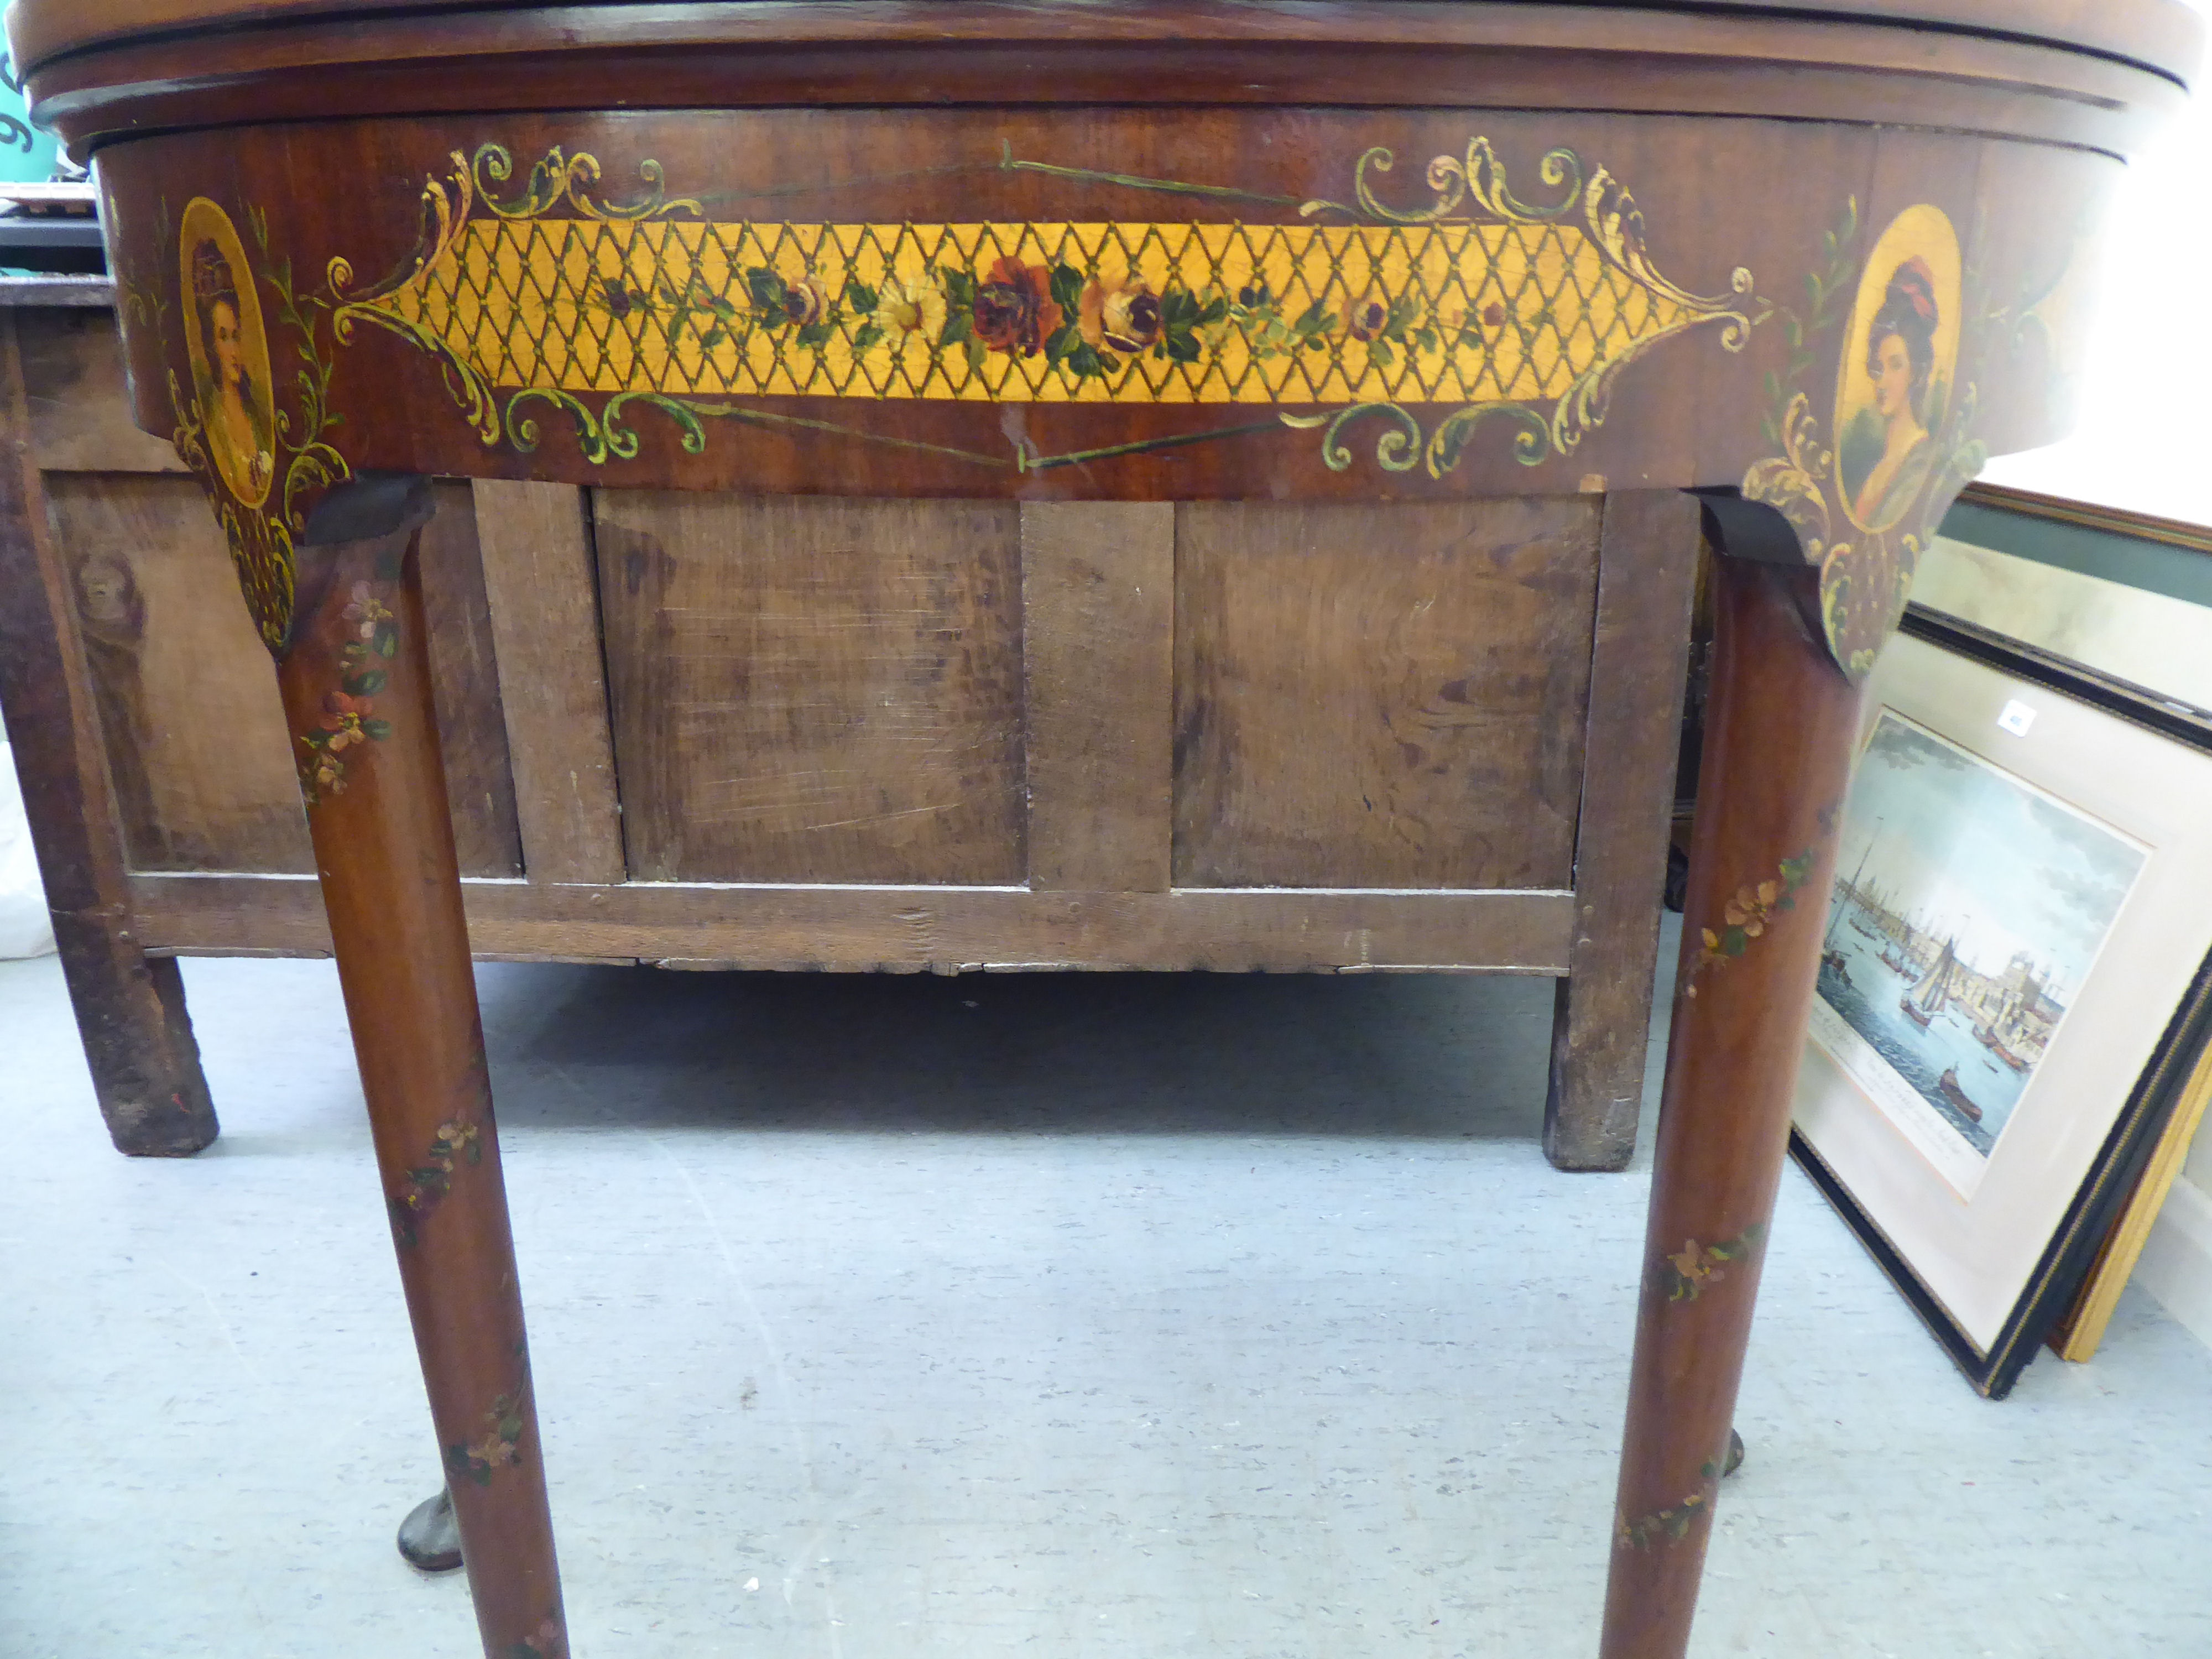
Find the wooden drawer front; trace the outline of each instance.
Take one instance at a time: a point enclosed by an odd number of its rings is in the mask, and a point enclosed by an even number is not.
[[[1372,507],[1198,503],[1178,509],[1173,878],[1178,886],[1311,886],[1385,888],[1571,888],[1595,614],[1600,500],[1565,496]]]
[[[135,869],[306,872],[314,866],[270,659],[240,602],[227,547],[197,480],[184,474],[54,471],[43,477],[50,527],[73,588],[79,631],[94,690],[128,856]],[[469,875],[513,877],[523,868],[507,746],[467,484],[440,483],[436,515],[423,533],[421,554],[431,616],[434,682],[461,869]],[[115,422],[86,422],[101,432]]]
[[[629,871],[633,879],[1018,884],[1026,878],[1019,509],[1012,503],[738,496],[601,489],[594,494],[594,517],[615,754]]]

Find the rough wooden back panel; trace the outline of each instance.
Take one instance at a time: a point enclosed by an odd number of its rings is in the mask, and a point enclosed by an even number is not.
[[[187,472],[167,439],[142,431],[133,419],[118,328],[112,311],[87,308],[79,310],[43,310],[20,313],[18,337],[33,460],[42,471]]]
[[[307,873],[313,866],[270,659],[242,606],[225,602],[236,589],[226,545],[196,482],[188,477],[58,473],[44,479],[56,547],[69,571],[130,861],[138,870],[227,869]]]
[[[464,874],[510,876],[524,873],[514,777],[471,483],[443,480],[435,484],[436,513],[421,533],[420,551],[428,622],[433,690],[460,866]]]
[[[595,523],[615,754],[632,879],[1019,884],[1026,879],[1019,517],[1014,503],[735,496],[605,489],[595,493]]]
[[[313,866],[269,658],[240,603],[227,550],[197,484],[188,475],[54,471],[42,477],[56,548],[70,573],[132,868],[308,872]],[[432,645],[438,704],[463,870],[471,875],[513,876],[522,871],[512,778],[466,484],[439,485],[440,511],[423,537],[424,574],[436,603]]]
[[[593,796],[608,854],[534,878],[899,883],[1130,892],[1183,887],[1560,888],[1571,887],[1596,569],[1597,501],[1576,497],[1370,507],[1221,504],[1151,507],[720,496],[597,491],[560,583],[587,580],[596,556],[618,795]],[[111,319],[97,313],[39,319],[24,331],[23,368],[57,547],[70,570],[134,867],[298,873],[312,867],[265,659],[236,599],[222,539],[170,451],[129,426]],[[524,873],[512,714],[503,708],[479,544],[487,501],[445,483],[423,546],[441,720],[464,870],[477,876]],[[587,668],[597,625],[587,595],[546,595],[504,560],[497,601],[510,642],[535,641],[562,602],[577,612],[562,649]],[[539,554],[547,532],[490,485],[493,532]],[[574,758],[526,718],[526,736],[571,773]]]
[[[1178,509],[1174,874],[1178,886],[1571,887],[1596,580],[1600,498],[1570,496],[1382,507],[1196,503]]]

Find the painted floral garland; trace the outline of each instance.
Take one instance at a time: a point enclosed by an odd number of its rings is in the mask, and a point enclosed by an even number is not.
[[[644,195],[617,204],[599,195],[599,162],[555,149],[529,169],[519,194],[503,194],[517,172],[508,151],[488,143],[424,184],[425,230],[414,258],[382,285],[356,293],[349,261],[331,259],[326,285],[335,337],[343,344],[360,322],[393,332],[440,360],[449,389],[484,443],[528,452],[541,441],[532,409],[543,404],[568,415],[587,461],[635,458],[641,441],[625,418],[633,405],[653,408],[675,422],[687,453],[702,451],[708,419],[805,428],[1027,471],[1281,426],[1323,428],[1322,458],[1334,471],[1353,464],[1342,434],[1352,422],[1381,418],[1374,457],[1386,470],[1450,472],[1478,427],[1497,416],[1517,428],[1512,453],[1525,465],[1572,450],[1603,418],[1620,371],[1659,343],[1693,327],[1717,326],[1723,349],[1737,352],[1771,310],[1739,267],[1726,296],[1699,296],[1666,279],[1649,259],[1641,210],[1618,179],[1563,148],[1545,155],[1540,173],[1559,198],[1534,205],[1515,195],[1486,137],[1475,137],[1463,156],[1437,155],[1426,168],[1432,201],[1405,209],[1382,202],[1373,179],[1392,167],[1392,152],[1376,147],[1359,159],[1353,203],[1299,203],[1301,220],[1352,222],[1422,234],[1482,224],[1565,239],[1550,283],[1564,285],[1577,257],[1642,298],[1644,322],[1590,350],[1547,410],[1520,397],[1489,397],[1449,410],[1431,431],[1395,396],[1073,455],[994,455],[892,437],[660,385],[598,386],[596,408],[576,387],[537,382],[503,391],[435,299],[467,264],[473,227],[637,226],[672,216],[703,222],[698,199],[666,198],[658,162],[641,163]],[[1139,362],[1192,368],[1219,360],[1233,343],[1238,364],[1273,364],[1304,353],[1330,354],[1353,379],[1400,385],[1418,361],[1448,380],[1466,372],[1446,360],[1459,351],[1478,364],[1506,342],[1523,362],[1540,358],[1528,331],[1550,328],[1552,296],[1521,278],[1515,300],[1462,305],[1333,276],[1295,303],[1262,279],[1209,283],[1150,277],[1100,260],[978,251],[970,264],[934,257],[922,270],[865,276],[740,261],[727,279],[702,280],[693,253],[669,254],[682,280],[633,269],[550,270],[566,300],[634,341],[648,321],[659,362],[746,363],[757,341],[777,364],[793,351],[793,387],[808,394],[827,351],[853,362],[885,348],[974,376],[991,360],[1036,364],[1071,397],[1090,384],[1119,401]],[[1255,192],[1027,163],[1004,155],[1000,166],[1165,192],[1254,196]],[[1248,234],[1305,237],[1344,233],[1258,225]],[[762,239],[793,231],[747,222],[722,228]],[[1133,400],[1156,401],[1147,380]],[[1209,228],[1247,234],[1233,221]]]

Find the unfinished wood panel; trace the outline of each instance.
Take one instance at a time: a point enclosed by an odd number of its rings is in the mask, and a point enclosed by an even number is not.
[[[529,692],[505,701],[503,708],[525,872],[532,881],[606,883],[623,878],[623,854],[601,648],[594,564],[584,493],[573,486],[482,480],[474,484],[475,520],[492,632],[503,681]]]
[[[1026,688],[1030,884],[1038,890],[1160,891],[1170,883],[1173,682],[1174,507],[1165,503],[1054,503],[1022,507],[1023,601]]]
[[[515,876],[523,871],[515,792],[501,697],[501,685],[479,554],[474,501],[469,483],[448,480],[433,484],[435,510],[418,539],[422,580],[428,627],[434,699],[460,870],[468,875]]]
[[[140,1155],[186,1155],[215,1139],[218,1126],[183,1002],[181,980],[173,963],[149,962],[141,950],[129,903],[127,854],[106,761],[101,716],[76,621],[75,585],[51,533],[40,477],[22,443],[0,453],[0,700],[15,720],[9,743],[64,974],[100,1109],[118,1150]],[[0,313],[0,418],[19,434],[29,423],[22,397],[16,317]]]
[[[313,872],[313,865],[270,659],[241,602],[225,541],[194,478],[63,473],[46,478],[54,538],[71,580],[131,863],[135,868]]]
[[[139,430],[132,417],[116,319],[106,309],[29,311],[20,314],[19,334],[32,459],[43,471],[185,472],[170,441]]]
[[[1598,498],[1566,496],[1370,507],[1194,502],[1178,507],[1174,877],[1179,886],[1561,887],[1571,885],[1597,558]]]
[[[1695,499],[1678,491],[1638,491],[1610,495],[1604,504],[1594,655],[1575,871],[1577,917],[1568,975],[1558,986],[1545,1133],[1546,1152],[1561,1169],[1621,1170],[1633,1152],[1641,1101],[1687,654],[1686,648],[1699,541],[1699,510]]]
[[[640,879],[1014,883],[1024,878],[1018,510],[1012,503],[719,496],[605,489],[593,496],[606,655],[628,867]]]
[[[312,872],[313,866],[270,661],[241,604],[228,550],[197,482],[190,477],[63,472],[45,478],[55,546],[70,579],[131,866],[142,869]],[[441,486],[441,514],[424,532],[425,580],[436,598],[431,643],[458,842],[468,873],[510,876],[519,870],[513,799],[465,486]]]
[[[1381,893],[1187,890],[1163,893],[1041,893],[1017,888],[640,884],[601,888],[482,882],[463,884],[472,949],[478,955],[634,957],[764,969],[1083,968],[1158,969],[1380,971],[1408,968],[1557,975],[1565,969],[1573,901],[1568,892]],[[320,954],[331,945],[314,885],[295,878],[134,876],[130,892],[148,948],[186,951],[252,947]]]

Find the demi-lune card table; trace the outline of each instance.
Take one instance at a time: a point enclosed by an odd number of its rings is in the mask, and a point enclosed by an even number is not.
[[[769,495],[1048,501],[1107,580],[1120,503],[1340,503],[1359,561],[1424,557],[1420,514],[1474,501],[1474,562],[1508,568],[1534,544],[1582,550],[1528,588],[1581,596],[1582,634],[1649,634],[1679,660],[1699,537],[1713,546],[1716,649],[1601,1646],[1608,1659],[1677,1659],[1687,1640],[1782,1157],[1862,683],[1899,614],[1925,539],[1984,456],[2051,442],[2072,420],[2102,210],[2126,155],[2185,92],[2199,28],[2180,0],[1898,0],[1565,5],[1446,0],[853,0],[545,6],[404,0],[15,0],[8,29],[37,118],[97,166],[135,413],[202,481],[279,683],[447,1483],[487,1656],[545,1659],[568,1652],[518,1286],[428,678],[416,544],[433,476]],[[1674,670],[1590,684],[1591,703],[1677,697]],[[1495,650],[1420,696],[1447,716]],[[1103,638],[1091,674],[1102,726],[1117,667]],[[1234,675],[1198,641],[1177,671]],[[1307,638],[1354,622],[1315,600]]]

